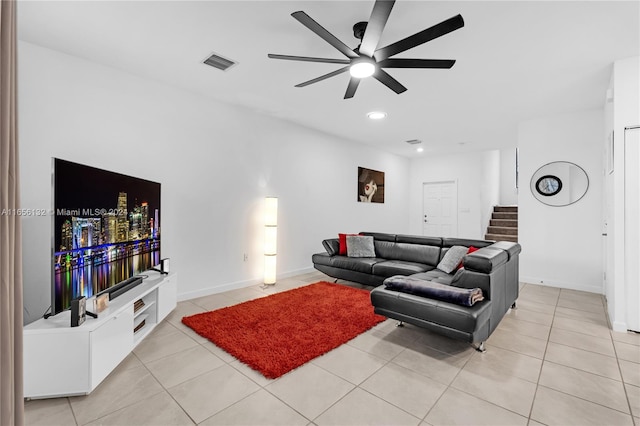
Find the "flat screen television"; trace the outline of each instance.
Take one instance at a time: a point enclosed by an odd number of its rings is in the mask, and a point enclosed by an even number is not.
[[[71,300],[81,296],[90,297],[108,291],[123,282],[160,264],[160,207],[161,185],[155,182],[54,158],[53,163],[53,226],[52,297],[51,315],[55,315],[69,308]]]

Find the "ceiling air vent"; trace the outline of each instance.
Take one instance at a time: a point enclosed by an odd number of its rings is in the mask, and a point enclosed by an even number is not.
[[[214,54],[210,55],[207,59],[205,59],[203,63],[218,69],[225,71],[232,67],[238,63],[231,60],[214,53]]]
[[[408,140],[405,142],[411,145],[416,145],[422,143],[422,141],[417,139],[411,139],[413,140]]]

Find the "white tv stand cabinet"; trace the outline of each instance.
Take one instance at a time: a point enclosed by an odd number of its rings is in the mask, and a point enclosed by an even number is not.
[[[83,324],[77,327],[70,327],[70,311],[68,310],[47,319],[40,319],[24,327],[24,396],[28,398],[43,398],[87,394],[94,390],[103,380],[175,307],[177,303],[177,274],[161,275],[153,270],[143,273],[148,276],[142,283],[109,302],[109,307],[99,314],[97,319],[88,316]],[[145,303],[134,312],[134,303],[141,300]],[[87,309],[92,311],[91,303],[87,303]],[[145,322],[135,333],[133,330]]]

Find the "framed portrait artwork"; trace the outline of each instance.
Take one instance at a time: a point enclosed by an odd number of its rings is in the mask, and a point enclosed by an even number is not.
[[[358,191],[357,202],[375,203],[384,203],[385,181],[385,173],[383,172],[361,167],[358,167]]]

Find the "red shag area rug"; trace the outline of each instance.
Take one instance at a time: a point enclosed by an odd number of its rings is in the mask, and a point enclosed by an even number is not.
[[[343,344],[387,318],[374,314],[370,299],[369,291],[326,282],[319,282],[310,285],[209,312],[183,317],[182,322],[264,376],[274,379]]]

